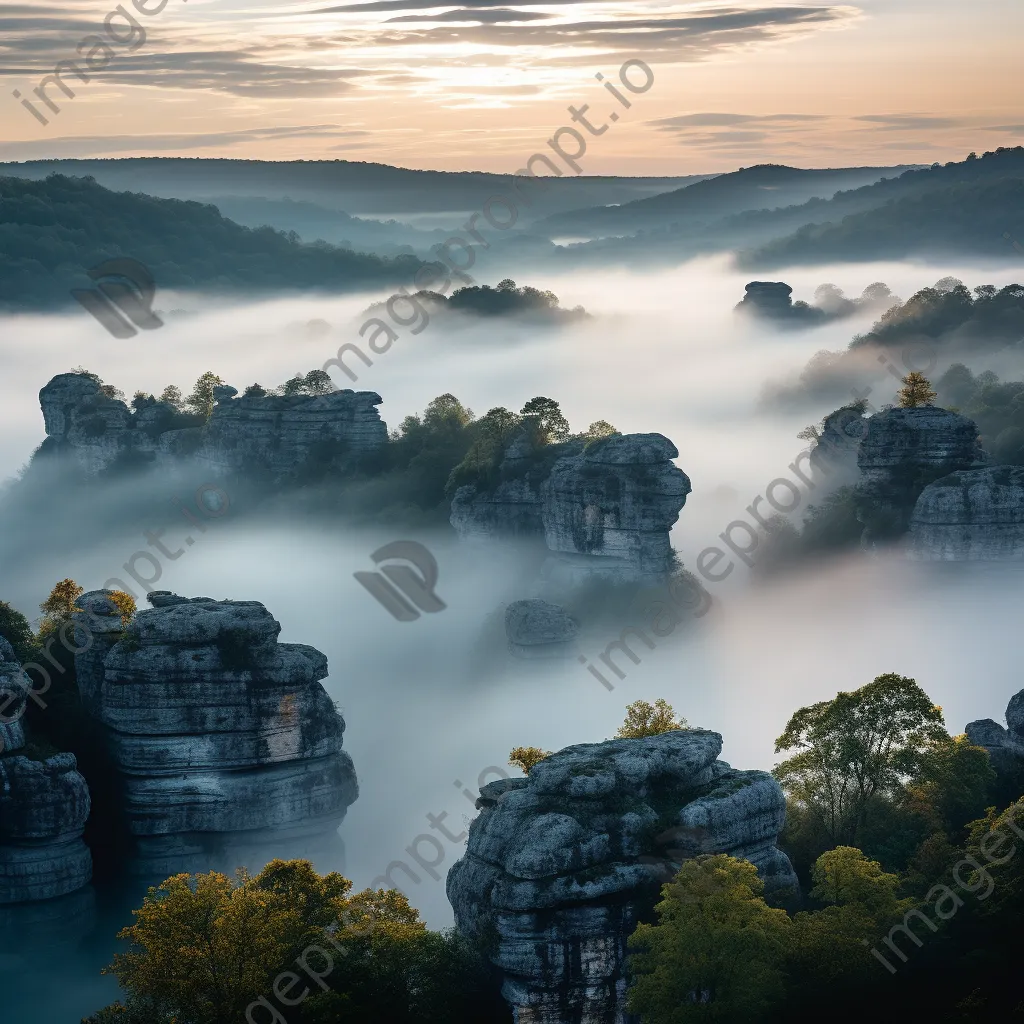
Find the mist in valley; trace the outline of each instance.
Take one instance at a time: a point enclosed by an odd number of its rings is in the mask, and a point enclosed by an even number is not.
[[[772,768],[773,744],[793,710],[891,671],[913,676],[943,709],[952,733],[974,718],[1001,718],[1007,699],[1021,684],[1008,638],[1020,579],[1014,572],[911,564],[896,558],[849,558],[754,583],[741,562],[725,582],[709,585],[713,609],[660,640],[607,691],[576,661],[517,661],[504,649],[503,605],[536,592],[533,568],[515,544],[489,544],[484,555],[447,529],[306,515],[301,500],[283,496],[269,508],[240,500],[174,562],[164,561],[154,587],[185,595],[262,601],[282,625],[281,641],[310,644],[327,654],[331,670],[325,686],[346,717],[345,744],[359,775],[360,794],[340,830],[343,846],[316,865],[341,870],[361,890],[401,860],[420,878],[391,874],[432,928],[452,924],[443,879],[459,855],[478,785],[517,771],[506,763],[511,747],[530,744],[550,750],[611,737],[632,700],[665,697],[689,722],[724,734],[723,758],[739,768]],[[407,329],[368,366],[349,358],[356,382],[332,371],[336,386],[379,392],[381,415],[391,429],[447,391],[480,416],[495,405],[517,409],[537,394],[557,399],[575,431],[603,418],[623,432],[658,432],[672,439],[693,488],[671,538],[686,567],[724,532],[806,446],[795,434],[835,405],[766,409],[761,400],[765,383],[793,376],[821,349],[839,350],[876,318],[868,313],[796,333],[733,314],[749,277],[721,258],[642,275],[611,271],[516,280],[555,292],[566,309],[582,303],[593,318],[563,327],[526,327],[511,321],[462,319],[455,330],[433,321],[416,334]],[[81,310],[66,315],[11,317],[3,322],[7,396],[0,412],[0,477],[13,477],[45,436],[36,394],[51,377],[81,364],[130,396],[175,384],[185,391],[209,369],[240,390],[256,381],[269,388],[332,360],[342,343],[356,342],[365,309],[387,293],[237,303],[160,294],[158,307],[183,310],[158,330],[117,342]],[[71,577],[88,590],[125,575],[124,564],[147,543],[143,531],[164,527],[173,548],[190,529],[172,499],[190,506],[197,479],[148,473],[63,495],[54,485],[47,501],[27,509],[17,486],[0,500],[1,596],[32,618],[57,579]],[[393,620],[353,578],[379,546],[399,538],[424,542],[437,558],[444,611],[406,623]],[[854,296],[876,280],[904,299],[950,273],[972,286],[1014,282],[1014,267],[893,264],[824,265],[779,273],[803,300],[828,281]],[[581,651],[594,659],[623,628],[647,625],[643,619],[581,636]],[[429,814],[455,836],[435,865]],[[890,402],[898,384],[880,369],[874,402]],[[105,919],[98,948],[113,949],[113,926]],[[95,1001],[112,997],[107,979]],[[1024,366],[1001,367],[1018,379]],[[814,493],[792,515],[798,521]]]

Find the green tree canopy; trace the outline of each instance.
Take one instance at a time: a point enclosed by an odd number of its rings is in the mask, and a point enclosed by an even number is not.
[[[531,421],[536,439],[541,444],[557,443],[567,440],[570,435],[570,427],[557,402],[549,398],[538,396],[527,402],[521,411],[522,416]]]
[[[645,1024],[687,1024],[692,1021],[758,1021],[783,998],[785,987],[785,960],[792,922],[783,910],[768,907],[762,898],[763,884],[752,864],[722,854],[685,861],[673,881],[663,886],[661,902],[656,905],[657,924],[639,924],[629,941],[629,966],[635,980],[628,997],[629,1012],[640,1015]]]
[[[816,815],[832,844],[854,845],[865,820],[869,802],[877,795],[902,793],[905,782],[917,776],[927,761],[930,745],[948,739],[941,712],[913,679],[889,672],[851,693],[841,692],[832,700],[802,708],[792,716],[783,734],[776,740],[775,753],[793,750],[797,753],[775,767],[774,774],[789,795]]]
[[[0,635],[11,644],[19,661],[23,663],[35,660],[35,656],[37,649],[35,637],[28,619],[20,612],[7,602],[0,601]]]

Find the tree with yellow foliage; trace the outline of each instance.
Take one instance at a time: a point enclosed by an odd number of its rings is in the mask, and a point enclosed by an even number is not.
[[[903,386],[897,394],[898,401],[901,408],[914,408],[932,405],[937,395],[930,383],[920,372],[912,371],[902,379]]]
[[[545,751],[537,747],[516,747],[509,753],[509,764],[520,768],[526,775],[538,763],[550,755],[551,751]]]
[[[504,1021],[509,1015],[483,956],[458,934],[430,932],[402,893],[395,890],[367,890],[351,895],[351,883],[337,872],[319,876],[307,860],[274,860],[254,877],[241,870],[233,880],[222,874],[176,875],[150,890],[133,923],[118,936],[130,944],[126,952],[116,954],[107,972],[116,976],[128,998],[89,1017],[89,1024],[235,1024],[247,1020],[281,1019],[309,1024],[377,1024],[382,1021],[403,1021],[407,1024],[472,1024],[481,1019]],[[481,1018],[481,1009],[494,1011]]]
[[[660,734],[670,731],[689,728],[685,718],[676,719],[674,709],[662,698],[658,698],[653,705],[641,699],[627,706],[627,715],[623,725],[616,731],[615,738],[643,738]]]

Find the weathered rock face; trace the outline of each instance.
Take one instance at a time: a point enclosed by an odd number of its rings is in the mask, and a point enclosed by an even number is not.
[[[958,472],[942,478],[926,487],[918,499],[911,518],[908,558],[925,561],[999,561],[1024,558],[1024,467],[999,466],[985,469]]]
[[[9,644],[0,641],[0,706],[8,723],[0,728],[4,744],[0,752],[0,905],[50,899],[71,893],[89,884],[92,868],[91,856],[81,837],[91,808],[87,784],[78,771],[75,757],[69,753],[59,753],[41,760],[25,756],[25,739],[20,716],[23,709],[25,689],[21,668]]]
[[[683,860],[705,853],[726,853],[754,862],[771,893],[795,892],[798,886],[790,862],[775,844],[784,823],[785,801],[777,782],[767,773],[737,771],[716,759],[723,743],[719,734],[702,730],[681,730],[639,740],[614,740],[565,748],[537,764],[525,779],[500,780],[484,787],[477,802],[480,813],[470,826],[467,853],[449,872],[447,888],[460,932],[493,943],[492,961],[504,972],[503,994],[515,1009],[517,1024],[625,1024],[625,970],[626,940],[641,917],[650,914],[662,883],[673,876]]]
[[[902,467],[909,465],[953,471],[981,467],[987,464],[988,458],[981,447],[977,427],[973,421],[949,410],[928,406],[913,408],[896,408],[875,413],[867,421],[867,428],[858,450],[858,465],[865,480],[885,482]]]
[[[336,391],[323,396],[257,397],[228,397],[221,392],[196,455],[199,460],[221,475],[244,468],[263,468],[277,478],[290,477],[310,459],[325,461],[337,458],[340,464],[377,449],[387,441],[387,429],[376,408],[383,399],[373,392]]]
[[[529,599],[513,602],[506,608],[505,625],[509,649],[513,656],[525,659],[542,659],[572,657],[576,654],[575,640],[579,633],[579,624],[560,606],[538,599]]]
[[[586,445],[579,441],[561,447],[554,461],[545,461],[543,455],[523,455],[520,443],[512,445],[501,467],[502,480],[494,491],[486,492],[470,487],[460,488],[453,500],[451,522],[463,538],[541,534],[556,563],[570,574],[583,579],[598,574],[621,582],[665,576],[673,568],[669,534],[691,489],[689,478],[670,461],[679,456],[676,447],[661,434],[614,435]]]
[[[96,380],[80,374],[63,374],[53,378],[39,393],[50,450],[68,454],[86,475],[94,475],[121,461],[148,462],[169,466],[188,456],[219,475],[255,469],[281,479],[295,476],[311,461],[343,467],[348,461],[375,449],[386,441],[386,427],[376,410],[382,399],[373,392],[337,391],[323,396],[239,397],[233,387],[216,388],[217,403],[208,423],[204,427],[182,426],[180,412],[166,402],[152,402],[133,412],[124,402],[105,396]]]
[[[333,835],[358,791],[352,761],[342,748],[344,722],[320,682],[328,673],[325,655],[306,645],[277,643],[281,626],[260,603],[181,598],[161,591],[150,595],[154,608],[138,612],[123,639],[101,629],[110,616],[105,591],[81,597],[80,631],[89,623],[95,643],[78,658],[76,668],[85,703],[107,728],[109,749],[122,779],[123,813],[134,842],[135,868],[144,871],[198,870],[196,861],[206,856],[211,867],[235,859],[271,840]]]
[[[1024,771],[1024,689],[1012,697],[1006,709],[1006,728],[989,719],[972,722],[967,725],[965,731],[970,742],[988,749],[993,768],[1001,775],[1015,775]]]

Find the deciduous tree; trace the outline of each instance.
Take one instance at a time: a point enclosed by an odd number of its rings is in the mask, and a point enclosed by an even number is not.
[[[802,708],[793,715],[775,746],[776,753],[793,750],[798,752],[775,767],[774,774],[790,796],[816,814],[832,845],[854,845],[865,818],[869,802],[877,795],[902,795],[904,784],[919,775],[932,744],[948,739],[941,712],[913,679],[888,672],[852,693],[841,692],[832,700]]]

